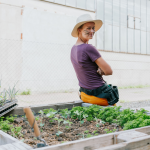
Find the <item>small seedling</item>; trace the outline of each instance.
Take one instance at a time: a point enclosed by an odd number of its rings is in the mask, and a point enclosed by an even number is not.
[[[94,135],[97,131],[98,133],[98,130],[94,130],[93,133]]]
[[[82,119],[81,116],[83,111],[80,111],[80,113],[77,109],[74,113],[78,115],[79,116],[80,124],[80,125],[84,123],[84,120],[80,120]]]
[[[55,134],[58,136],[64,132],[59,131]]]
[[[88,134],[89,132],[89,130],[85,130],[84,133]]]
[[[39,112],[41,115],[40,122],[41,120],[40,124],[41,132],[43,131],[42,128],[42,127],[46,124],[42,123],[42,120],[44,116],[44,112],[41,110]]]
[[[104,129],[104,131],[108,134],[109,133],[111,133],[114,132],[108,129]]]
[[[40,119],[38,115],[36,118],[35,116],[35,120],[38,121]]]
[[[9,87],[9,89],[5,91],[9,94],[8,95],[10,100],[13,101],[11,100],[15,99],[15,96],[19,90],[17,92],[15,88],[15,87],[17,83],[16,83],[12,89]]]
[[[66,120],[62,123],[65,124],[69,124],[69,126],[66,126],[66,129],[70,129],[71,128],[71,124],[74,124],[68,120],[66,122]]]
[[[86,137],[87,138],[93,137],[93,135],[89,134],[87,134]]]
[[[12,136],[17,138],[19,136],[23,136],[23,134],[21,134],[21,129],[23,128],[19,127],[16,127],[14,128],[15,127],[11,128],[11,130]]]
[[[56,117],[53,119],[58,121],[58,132],[55,134],[58,136],[62,133],[64,132],[59,131],[60,127],[60,123],[64,120],[63,119],[59,119]]]

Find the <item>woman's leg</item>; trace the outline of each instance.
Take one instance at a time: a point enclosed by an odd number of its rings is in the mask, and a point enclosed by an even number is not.
[[[88,95],[83,92],[81,92],[80,95],[81,100],[86,103],[96,104],[102,106],[108,106],[109,105],[107,99],[103,98],[100,98],[93,96]],[[112,105],[115,106],[116,106],[116,104]]]
[[[102,106],[108,106],[109,105],[107,99],[103,98],[99,98],[94,96],[88,95],[83,92],[79,93],[81,94],[81,100],[86,103],[96,104]]]

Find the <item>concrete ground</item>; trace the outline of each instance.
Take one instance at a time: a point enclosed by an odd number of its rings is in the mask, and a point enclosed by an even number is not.
[[[66,102],[79,100],[78,91],[77,92],[59,93],[42,94],[24,95],[17,95],[18,103],[19,106],[24,106],[41,105],[57,103],[61,103]],[[119,93],[120,101],[119,103],[132,102],[137,101],[141,101],[150,100],[150,87],[148,88],[144,88],[126,89],[119,89]]]

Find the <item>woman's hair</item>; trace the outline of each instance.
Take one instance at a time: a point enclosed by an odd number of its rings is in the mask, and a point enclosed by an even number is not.
[[[79,28],[78,26],[77,32],[78,30],[78,29],[82,29],[82,28],[84,24],[82,24]],[[79,36],[79,31],[78,34]]]

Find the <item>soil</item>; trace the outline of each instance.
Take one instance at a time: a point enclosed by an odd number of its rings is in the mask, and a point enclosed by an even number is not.
[[[99,123],[99,127],[96,127],[96,121],[87,121],[85,118],[83,124],[80,124],[80,122],[81,121],[70,118],[69,119],[65,119],[63,120],[68,120],[73,123],[69,129],[68,129],[65,127],[69,125],[63,124],[61,121],[59,131],[63,132],[58,136],[56,134],[58,131],[58,123],[55,119],[51,124],[50,120],[52,119],[45,117],[39,117],[39,120],[37,120],[37,123],[41,132],[41,136],[43,140],[44,139],[49,146],[58,144],[70,141],[72,141],[80,139],[98,135],[106,134],[106,133],[105,129],[109,129],[106,131],[113,131],[113,129],[117,130],[114,132],[122,131],[123,129],[119,126],[115,124],[110,124],[107,122],[103,123],[105,124]],[[30,126],[27,121],[24,120],[24,118],[17,118],[16,120],[15,118],[13,125],[16,127],[21,126],[22,128],[21,132],[23,136],[19,136],[17,140],[21,140],[25,143],[35,148],[38,143],[43,143],[35,138],[34,134],[32,131]],[[42,124],[44,124],[41,128],[40,124],[42,120]],[[9,132],[7,133],[11,135],[11,133]],[[60,116],[56,116],[59,118],[60,118]],[[85,133],[86,129],[88,131]],[[100,120],[101,119],[97,120],[100,121]],[[93,132],[94,130],[94,134]]]

